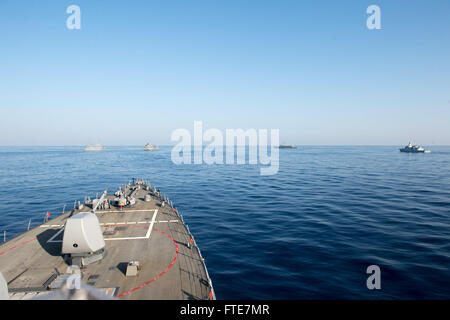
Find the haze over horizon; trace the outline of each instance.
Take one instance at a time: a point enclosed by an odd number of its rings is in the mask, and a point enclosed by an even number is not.
[[[288,0],[282,2],[240,1],[213,2],[207,1],[161,3],[145,1],[127,2],[49,1],[44,3],[6,0],[0,3],[0,106],[2,113],[0,132],[0,146],[85,146],[99,142],[106,146],[139,146],[148,142],[158,145],[173,145],[171,134],[175,129],[185,128],[192,132],[194,120],[202,120],[205,129],[280,129],[280,143],[303,145],[403,145],[410,143],[422,145],[450,145],[450,2],[374,1],[337,2],[320,0],[308,3]],[[373,3],[381,8],[381,30],[370,30],[366,27],[367,7]],[[73,3],[81,8],[81,30],[66,29],[67,7]]]

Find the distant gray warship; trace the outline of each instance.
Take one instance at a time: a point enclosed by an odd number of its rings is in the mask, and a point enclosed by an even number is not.
[[[86,296],[97,296],[113,299],[190,299],[194,300],[215,299],[215,294],[204,260],[191,232],[172,202],[146,181],[134,179],[113,194],[107,194],[106,189],[102,196],[91,200],[87,197],[84,203],[74,204],[74,209],[59,216],[0,245],[0,281],[0,293],[7,291],[10,299],[64,299],[70,284],[75,285],[73,292],[86,292]]]
[[[151,145],[152,144],[148,143],[144,146],[144,150],[149,151],[159,150],[159,147]]]
[[[427,153],[431,152],[430,150],[426,150],[422,147],[417,145],[412,145],[410,142],[408,145],[403,148],[399,148],[400,152],[411,153]]]
[[[107,149],[100,144],[98,142],[96,145],[92,146],[87,146],[82,150],[87,151],[101,151]]]

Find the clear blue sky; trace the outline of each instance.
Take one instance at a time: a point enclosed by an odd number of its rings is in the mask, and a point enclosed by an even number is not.
[[[192,129],[194,120],[203,120],[205,128],[280,128],[281,142],[297,144],[341,145],[404,144],[410,141],[420,144],[450,144],[450,0],[411,1],[311,1],[229,1],[40,1],[0,0],[0,106],[1,110],[0,145],[84,145],[99,142],[106,145],[141,145],[149,141],[156,144],[169,144],[172,131],[178,128]],[[380,5],[382,30],[366,29],[366,8],[372,4]],[[66,9],[72,3],[81,7],[81,30],[68,30]]]

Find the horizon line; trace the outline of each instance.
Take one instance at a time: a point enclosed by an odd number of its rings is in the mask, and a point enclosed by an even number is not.
[[[377,146],[387,146],[392,147],[401,146],[404,144],[277,144],[280,145],[287,145],[300,147],[303,146],[325,146],[323,147],[329,146],[340,147],[338,146],[346,147],[350,147],[354,146],[354,147]],[[0,148],[13,147],[36,147],[34,148],[41,147],[85,147],[91,145],[0,145]],[[101,145],[107,147],[142,147],[145,145],[129,144],[131,145],[125,144],[119,145]],[[450,146],[450,144],[423,144],[420,146]],[[163,147],[170,147],[177,146],[177,144],[170,145],[166,144],[154,145],[156,146]],[[194,147],[205,146],[209,146],[209,143],[204,145],[179,145],[182,146]],[[218,147],[223,146],[243,146],[239,145],[232,144],[230,145],[225,144],[221,145],[217,145]],[[258,145],[242,145],[245,146],[260,146]],[[272,146],[270,143],[266,146]]]

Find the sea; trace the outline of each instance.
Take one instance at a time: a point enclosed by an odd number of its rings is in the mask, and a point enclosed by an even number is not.
[[[53,217],[73,208],[74,203],[99,194],[106,189],[114,191],[132,178],[146,178],[173,201],[195,237],[205,259],[218,299],[450,299],[450,146],[432,146],[429,154],[407,154],[399,152],[399,146],[301,146],[296,149],[279,149],[279,172],[274,175],[260,175],[259,165],[174,164],[171,159],[171,146],[166,146],[157,151],[144,151],[142,146],[112,147],[100,152],[84,152],[81,147],[0,147],[0,243],[42,223],[47,212]],[[367,267],[377,265],[380,271],[380,289],[369,289]]]

